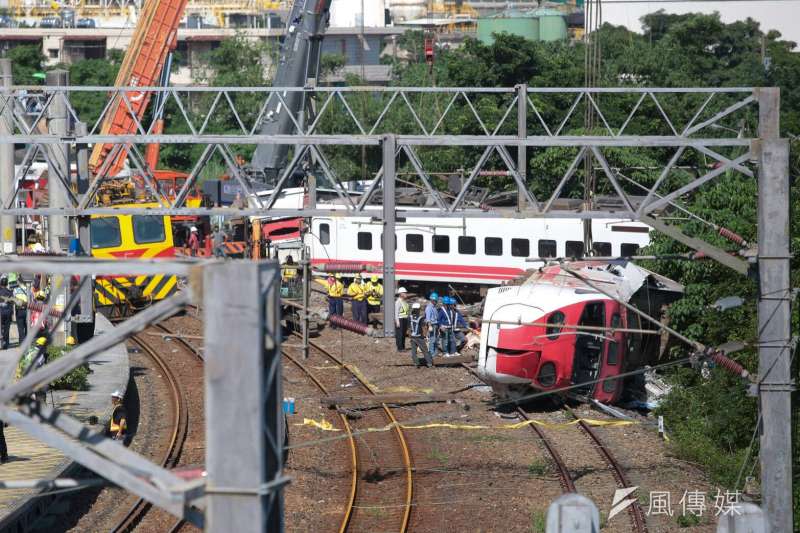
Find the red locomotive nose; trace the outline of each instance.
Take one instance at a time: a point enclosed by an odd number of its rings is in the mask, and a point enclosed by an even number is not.
[[[541,351],[504,350],[502,349],[496,349],[496,371],[501,374],[516,376],[522,378],[532,380],[535,378],[541,355]]]

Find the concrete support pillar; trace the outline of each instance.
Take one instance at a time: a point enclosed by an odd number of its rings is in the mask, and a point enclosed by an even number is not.
[[[205,340],[205,395],[207,494],[205,530],[212,533],[282,531],[282,498],[281,491],[284,437],[283,428],[279,314],[280,272],[276,262],[227,261],[210,264],[203,268]]]
[[[396,137],[391,134],[384,136],[382,143],[383,165],[383,242],[383,274],[384,296],[384,336],[394,336],[395,321],[394,298],[396,292],[395,263],[396,236],[395,232],[396,220],[395,188],[396,170],[395,160],[396,146]]]
[[[68,111],[64,99],[57,95],[48,107],[48,129],[50,134],[66,137],[69,133],[70,128]],[[48,219],[48,232],[49,250],[53,252],[67,252],[60,246],[59,237],[70,235],[67,217],[51,215]],[[67,207],[68,200],[62,184],[56,176],[56,168],[51,168],[48,173],[48,194],[50,207],[61,208]],[[50,151],[51,163],[65,176],[70,177],[69,152],[67,144],[57,144],[52,146]],[[69,82],[68,72],[64,70],[55,70],[46,73],[46,83],[50,86],[67,86]]]
[[[779,138],[779,88],[758,89],[760,131],[756,149],[759,157],[758,206],[758,260],[759,282],[758,318],[759,348],[759,396],[762,419],[760,451],[762,490],[764,512],[768,521],[768,530],[774,533],[790,533],[793,529],[792,488],[791,466],[792,462],[791,432],[792,428],[791,396],[794,385],[791,375],[791,320],[789,140]]]
[[[0,80],[4,93],[0,101],[0,105],[4,110],[0,120],[0,135],[11,135],[14,131],[10,95],[10,88],[13,84],[11,59],[0,58]],[[14,145],[10,143],[0,145],[0,201],[4,202],[14,189],[15,184],[14,157]],[[16,253],[16,216],[3,215],[0,219],[0,251],[3,255]],[[5,103],[7,97],[9,102]]]

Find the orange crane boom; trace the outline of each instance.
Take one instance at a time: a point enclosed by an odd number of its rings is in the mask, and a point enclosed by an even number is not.
[[[115,87],[136,86],[157,86],[169,52],[174,49],[177,43],[177,30],[188,0],[146,0],[140,14],[139,21],[115,82]],[[137,132],[137,121],[142,121],[152,94],[133,91],[123,93],[116,93],[101,125],[100,135],[130,134]],[[107,176],[113,177],[122,170],[127,154],[127,148],[123,147],[114,156],[113,162],[106,163],[106,159],[112,151],[114,144],[95,144],[89,162],[91,171],[96,174],[105,163],[108,167]]]

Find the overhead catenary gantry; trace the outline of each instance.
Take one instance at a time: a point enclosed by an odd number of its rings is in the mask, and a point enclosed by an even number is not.
[[[791,481],[785,465],[791,464],[788,422],[790,399],[789,355],[791,350],[789,300],[788,142],[778,135],[779,92],[771,88],[532,88],[523,85],[511,88],[320,87],[315,89],[215,87],[166,88],[132,87],[13,87],[0,95],[0,116],[12,116],[11,134],[0,135],[0,144],[27,145],[20,176],[36,156],[48,158],[48,147],[104,143],[127,148],[132,171],[143,176],[162,207],[147,211],[153,214],[371,217],[383,223],[388,245],[384,247],[385,294],[394,294],[393,228],[398,217],[497,217],[501,214],[467,203],[484,170],[505,170],[520,198],[517,210],[501,216],[638,219],[743,274],[758,272],[761,298],[759,307],[761,374],[759,382],[764,428],[762,463],[765,509],[772,531],[791,531]],[[730,172],[759,179],[759,254],[755,264],[678,230],[659,216],[661,211]],[[85,122],[72,103],[79,93],[116,94],[122,102],[157,92],[167,93],[158,102],[171,110],[165,128],[189,132],[156,134],[131,111],[137,133],[121,137],[98,134],[107,109],[86,125],[86,134],[53,135],[38,127],[55,103],[65,107],[72,122]],[[153,184],[152,172],[141,153],[147,143],[201,145],[204,149],[174,201],[162,196]],[[186,193],[197,183],[203,169],[215,158],[223,163],[230,177],[244,190],[248,205],[244,208],[185,208]],[[258,195],[247,173],[237,164],[237,145],[289,144],[295,151],[268,196]],[[275,209],[275,199],[288,184],[293,173],[311,161],[342,201],[335,210],[322,204],[300,209]],[[92,177],[88,192],[69,198],[66,208],[17,208],[13,191],[4,199],[0,215],[42,215],[141,214],[142,209],[95,207],[93,194],[108,175],[102,168]],[[357,146],[381,152],[366,191],[355,202],[330,155],[333,150]],[[285,104],[284,94],[299,91],[316,101],[314,117],[306,122],[293,116],[294,132],[290,135],[257,135],[264,111],[276,102]],[[559,201],[573,184],[587,154],[598,164],[598,183],[614,201],[604,207],[567,209]],[[609,159],[618,148],[655,151],[662,164],[655,179],[636,192]],[[432,176],[430,153],[457,147],[466,153],[463,185],[452,200],[441,194]],[[425,207],[412,209],[395,203],[399,167],[410,169],[431,201]],[[523,167],[527,156],[557,148],[566,149],[558,175],[543,176]],[[681,159],[693,152],[709,161],[692,176],[674,177]],[[580,132],[581,109],[594,109],[599,127],[591,132]],[[37,257],[36,268],[46,271],[64,270],[54,261]],[[393,330],[393,306],[385,305],[386,334]],[[8,392],[23,393],[19,384],[0,390],[0,398],[10,400]],[[92,262],[80,262],[82,272],[90,271]],[[27,259],[11,261],[19,269]],[[66,183],[69,172],[63,171],[59,179]],[[732,126],[748,122],[750,128]],[[396,113],[404,114],[399,126]]]

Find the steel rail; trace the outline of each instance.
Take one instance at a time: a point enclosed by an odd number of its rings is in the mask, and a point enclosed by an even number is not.
[[[201,361],[204,363],[204,358],[200,351],[195,348],[184,339],[180,337],[173,331],[162,324],[154,324],[150,326],[161,331],[171,339],[175,339],[183,346],[185,350],[191,353]],[[175,533],[183,528],[186,522],[184,519],[178,519],[174,525],[169,529],[169,533]]]
[[[142,349],[154,362],[163,373],[167,380],[171,395],[174,408],[174,417],[175,423],[166,449],[160,466],[167,467],[175,466],[180,456],[183,444],[186,438],[188,430],[188,406],[185,401],[178,379],[165,360],[158,352],[139,335],[134,335],[129,339],[139,345]],[[114,533],[122,533],[135,529],[136,525],[152,506],[142,498],[138,499],[110,531]]]
[[[410,515],[412,507],[413,493],[413,471],[410,451],[408,445],[401,427],[388,405],[385,403],[381,403],[382,408],[394,427],[402,451],[406,476],[406,501],[405,501],[403,518],[400,531],[406,533],[410,520]],[[359,375],[354,372],[340,359],[316,343],[309,341],[310,346],[335,362],[339,367],[348,371],[370,394],[375,395],[375,393],[370,387]],[[298,336],[298,334],[293,332],[293,335]]]
[[[351,487],[347,505],[343,519],[339,529],[339,533],[344,533],[348,528],[354,507],[358,482],[358,464],[356,444],[351,427],[345,415],[341,413],[338,413],[341,420],[347,433],[350,445],[352,469]],[[311,381],[317,386],[323,394],[330,394],[326,387],[319,381],[309,369],[294,357],[283,350],[281,354],[308,376]]]
[[[596,432],[577,415],[570,407],[565,405],[564,408],[568,413],[578,421],[578,424],[583,431],[593,442],[598,452],[610,468],[617,483],[620,488],[630,488],[630,484],[625,474],[623,469],[614,456]],[[627,509],[633,525],[633,531],[640,533],[647,533],[648,530],[645,517],[641,506],[637,500]]]
[[[552,458],[554,464],[559,477],[559,483],[561,484],[563,492],[568,493],[576,493],[577,491],[572,478],[566,465],[561,456],[542,430],[534,423],[528,425],[536,435]],[[474,370],[465,363],[461,366],[482,382],[487,383]],[[521,407],[516,406],[515,410],[520,417],[527,421],[531,420]]]

